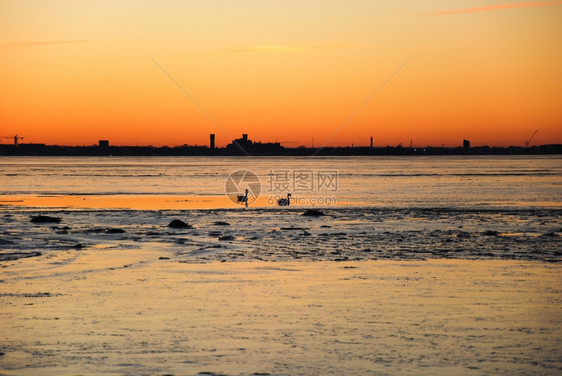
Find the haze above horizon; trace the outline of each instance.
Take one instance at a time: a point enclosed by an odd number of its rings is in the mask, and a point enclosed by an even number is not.
[[[376,145],[408,144],[458,146],[466,138],[476,145],[522,145],[538,129],[532,144],[562,143],[562,115],[560,111],[562,72],[562,1],[464,0],[453,1],[313,1],[257,2],[248,0],[227,2],[46,1],[42,2],[0,0],[0,83],[0,137],[23,136],[26,142],[65,145],[90,145],[107,138],[114,145],[207,145],[210,132],[217,135],[217,147],[223,147],[245,132],[261,142],[297,142],[292,145],[319,146],[367,146],[372,136]]]

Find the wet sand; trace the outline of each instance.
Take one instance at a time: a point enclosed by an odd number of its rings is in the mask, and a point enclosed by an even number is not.
[[[158,248],[120,249],[100,248],[77,251],[72,250],[2,263],[0,289],[0,368],[3,374],[136,374],[160,374],[189,375],[204,373],[232,375],[266,374],[275,375],[300,374],[469,374],[560,374],[562,370],[562,268],[559,264],[504,260],[352,261],[219,262],[195,263],[167,258],[169,253]]]

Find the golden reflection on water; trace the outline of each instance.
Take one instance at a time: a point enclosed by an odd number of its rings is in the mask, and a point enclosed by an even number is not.
[[[170,196],[166,195],[162,196],[148,195],[89,195],[85,196],[77,195],[64,195],[42,196],[20,195],[8,198],[4,197],[0,198],[0,206],[5,205],[24,207],[57,208],[100,209],[130,209],[147,210],[170,209],[203,209],[232,208],[240,206],[232,202],[225,196]]]
[[[9,196],[0,196],[0,207],[5,206],[46,208],[85,209],[121,209],[154,210],[209,209],[226,209],[245,206],[231,201],[226,195],[202,196],[145,195],[28,195],[11,195]],[[249,205],[249,207],[277,207],[276,202],[271,200],[269,196],[261,196]],[[349,202],[337,202],[338,206],[352,204]],[[363,203],[353,202],[354,206]]]

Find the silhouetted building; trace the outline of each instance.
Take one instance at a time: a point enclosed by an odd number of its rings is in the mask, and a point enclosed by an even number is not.
[[[243,133],[243,137],[238,139],[233,140],[231,144],[227,145],[227,150],[237,153],[241,153],[246,154],[244,151],[248,152],[252,145],[252,141],[248,139],[248,135]]]
[[[215,134],[210,134],[210,149],[215,149]]]
[[[247,134],[243,134],[241,138],[233,140],[232,143],[226,146],[227,152],[231,154],[244,155],[272,155],[281,154],[285,148],[279,143],[268,143],[254,142],[249,139]]]
[[[463,139],[463,149],[470,149],[470,141],[465,139],[464,141]]]
[[[370,147],[372,150],[373,146],[373,137],[370,137]]]
[[[109,140],[99,140],[99,147],[102,148],[108,148],[109,146]]]

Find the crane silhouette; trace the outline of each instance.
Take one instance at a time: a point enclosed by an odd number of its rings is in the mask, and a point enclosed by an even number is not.
[[[535,130],[531,136],[528,141],[525,141],[525,148],[527,148],[530,143],[538,131],[539,130]]]
[[[12,139],[13,137],[15,147],[16,146],[18,146],[19,142],[19,140],[23,140],[24,138],[17,135],[13,136],[1,136],[0,138],[8,138]]]

